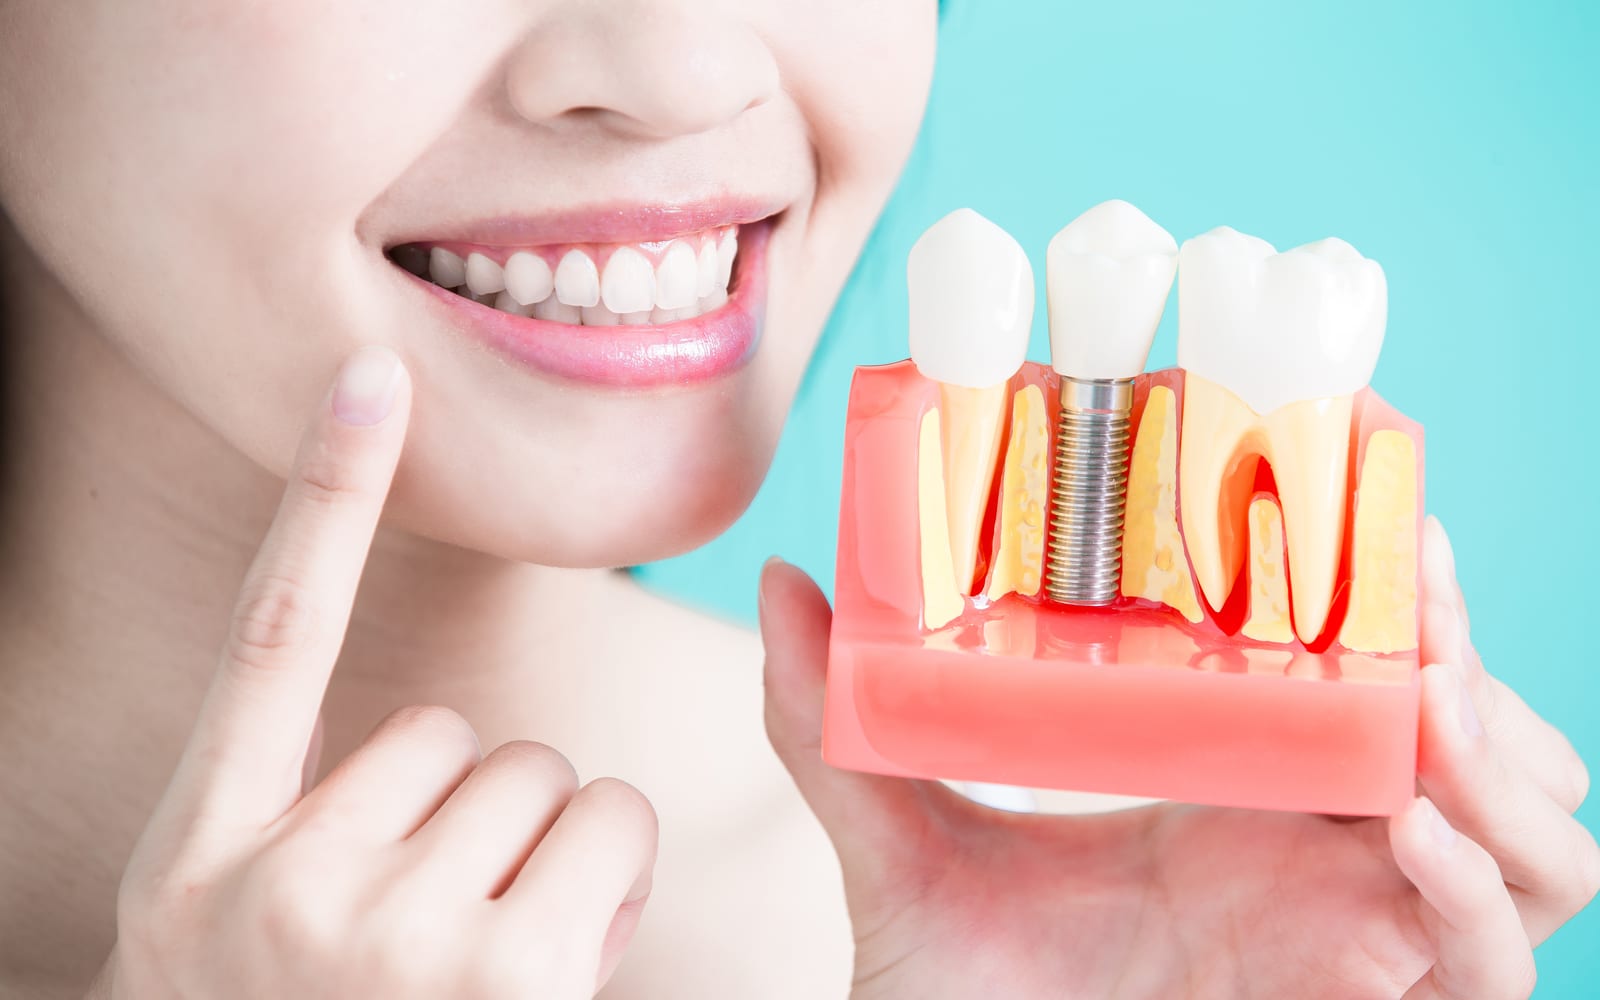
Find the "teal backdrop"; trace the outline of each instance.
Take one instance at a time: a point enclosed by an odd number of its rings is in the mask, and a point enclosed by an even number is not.
[[[1090,205],[1115,196],[1134,202],[1181,240],[1223,223],[1286,247],[1336,234],[1385,266],[1390,290],[1389,328],[1374,387],[1427,429],[1427,504],[1451,532],[1477,643],[1492,669],[1570,736],[1592,768],[1600,769],[1600,664],[1589,645],[1600,573],[1595,470],[1597,335],[1593,297],[1600,235],[1600,2],[1178,2],[1053,3],[956,0],[946,13],[931,108],[907,173],[837,308],[788,426],[770,477],[748,514],[723,537],[697,552],[638,571],[651,586],[718,613],[753,622],[758,566],[777,552],[831,586],[843,411],[852,367],[906,357],[904,258],[922,228],[956,206],[969,205],[1011,231],[1031,254],[1041,287],[1030,358],[1048,360],[1042,293],[1044,248],[1055,231]],[[1600,914],[1594,906],[1539,950],[1541,999],[1600,997]],[[1170,303],[1149,367],[1175,364],[1175,305]],[[1596,830],[1600,809],[1591,800],[1579,816]]]

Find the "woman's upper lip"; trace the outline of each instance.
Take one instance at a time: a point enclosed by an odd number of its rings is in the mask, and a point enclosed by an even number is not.
[[[786,208],[787,201],[752,197],[725,197],[687,203],[619,203],[601,204],[532,215],[503,215],[462,222],[443,223],[400,239],[386,241],[389,248],[416,242],[456,242],[492,246],[537,246],[546,244],[656,242],[724,226],[747,224],[770,217]]]

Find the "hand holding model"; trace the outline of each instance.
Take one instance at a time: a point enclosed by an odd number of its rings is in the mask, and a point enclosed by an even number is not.
[[[1486,671],[1470,641],[1451,548],[1438,521],[1422,518],[1422,432],[1369,389],[1385,330],[1387,286],[1381,267],[1338,238],[1286,251],[1223,227],[1179,245],[1133,206],[1111,201],[1086,213],[1051,241],[1048,278],[1053,374],[1019,361],[1027,319],[988,324],[962,297],[1025,309],[1032,297],[997,295],[1026,260],[970,211],[932,226],[911,256],[911,365],[858,370],[847,428],[835,613],[800,570],[775,562],[762,575],[768,736],[837,847],[856,934],[856,997],[1292,997],[1498,1000],[1528,996],[1534,980],[1532,949],[1588,903],[1600,885],[1600,848],[1573,815],[1587,792],[1588,773],[1566,739]],[[1187,799],[1099,815],[1045,816],[996,811],[962,797],[932,777]],[[945,387],[970,371],[1015,401],[1006,428],[949,404]],[[1141,372],[1175,274],[1180,285],[1179,371]],[[975,500],[940,503],[955,468]],[[1044,399],[1060,389],[1055,436]]]
[[[392,352],[372,347],[353,356],[306,433],[283,502],[246,578],[221,662],[176,773],[130,860],[118,897],[118,941],[91,995],[118,1000],[188,997],[260,998],[590,996],[609,978],[634,930],[649,891],[656,846],[656,815],[640,793],[619,781],[602,778],[579,788],[573,768],[561,754],[537,743],[511,742],[482,757],[472,728],[448,709],[412,708],[395,713],[317,786],[304,790],[315,770],[319,707],[343,639],[359,577],[403,445],[410,403],[409,380]]]
[[[1587,793],[1588,774],[1566,739],[1485,669],[1467,634],[1467,616],[1445,533],[1430,519],[1423,554],[1423,704],[1418,777],[1425,797],[1397,817],[1343,821],[1323,816],[1164,804],[1090,817],[1002,813],[967,800],[938,782],[914,781],[834,769],[818,757],[830,612],[824,597],[799,569],[776,562],[761,581],[769,736],[831,838],[842,861],[857,945],[856,998],[1083,998],[1284,996],[1303,1000],[1401,997],[1411,1000],[1507,1000],[1529,996],[1535,975],[1531,950],[1587,904],[1600,884],[1600,850],[1572,815]]]

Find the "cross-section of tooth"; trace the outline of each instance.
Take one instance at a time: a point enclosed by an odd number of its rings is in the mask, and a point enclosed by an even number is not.
[[[692,247],[684,240],[676,240],[667,249],[656,269],[655,286],[655,306],[662,309],[677,310],[694,304],[698,297],[697,286],[698,270],[697,257]]]
[[[1007,384],[1024,360],[1034,304],[1034,280],[1025,252],[1008,233],[970,209],[958,209],[934,224],[915,242],[907,261],[910,353],[920,373],[940,384],[941,424],[949,538],[955,577],[963,593],[970,593],[976,568],[979,536],[996,471],[999,447],[1009,398]]]
[[[1249,591],[1246,617],[1240,631],[1245,637],[1265,642],[1286,643],[1293,641],[1289,602],[1289,585],[1285,560],[1282,514],[1277,503],[1269,496],[1256,496],[1248,507]]]
[[[600,277],[593,258],[581,250],[574,249],[568,251],[560,260],[554,274],[554,285],[555,297],[562,303],[574,307],[594,306],[600,302]]]
[[[518,301],[526,305],[538,303],[549,297],[554,292],[554,277],[548,264],[540,255],[520,250],[509,258],[504,269],[504,278],[507,291]]]
[[[492,259],[480,253],[470,253],[466,262],[466,283],[475,296],[496,293],[505,290],[504,273],[500,265]]]
[[[628,247],[620,247],[613,252],[606,265],[601,284],[601,299],[607,308],[620,314],[651,310],[655,304],[655,271],[646,257],[638,251]]]
[[[1212,608],[1221,608],[1237,581],[1246,557],[1248,508],[1262,461],[1271,469],[1286,535],[1294,631],[1306,643],[1318,638],[1326,624],[1343,543],[1352,395],[1368,384],[1381,347],[1386,317],[1386,285],[1381,268],[1339,239],[1325,240],[1279,254],[1266,242],[1223,227],[1186,242],[1180,252],[1179,363],[1186,373],[1180,457],[1180,507],[1185,543],[1202,591]]]
[[[430,279],[436,284],[446,288],[456,288],[466,282],[466,270],[465,263],[461,257],[443,248],[432,247],[429,254],[429,267]]]
[[[720,268],[716,242],[708,239],[702,246],[697,256],[696,291],[697,298],[703,299],[710,295],[718,287]]]

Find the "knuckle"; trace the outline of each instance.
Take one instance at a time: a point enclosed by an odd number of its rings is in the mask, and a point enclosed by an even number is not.
[[[395,710],[380,724],[374,735],[398,734],[407,739],[419,742],[439,750],[453,752],[476,760],[479,754],[479,746],[475,730],[461,714],[450,708],[438,705],[410,705]]]
[[[645,795],[633,786],[619,779],[601,776],[579,789],[572,806],[582,808],[601,822],[637,833],[642,838],[654,843],[658,833],[657,813]]]
[[[1569,812],[1574,812],[1586,801],[1591,785],[1590,771],[1574,750],[1573,757],[1573,763],[1569,771]]]
[[[484,768],[506,768],[517,772],[537,787],[564,791],[569,797],[578,789],[578,776],[575,768],[563,754],[544,744],[525,740],[513,740],[495,748],[484,762]]]
[[[299,462],[294,474],[295,491],[299,499],[316,506],[328,507],[339,506],[364,496],[365,491],[346,460],[326,442],[320,442]]]
[[[1580,827],[1581,840],[1577,864],[1576,887],[1578,898],[1573,909],[1574,914],[1587,906],[1600,892],[1600,849],[1593,836],[1585,829]]]
[[[261,667],[267,666],[285,652],[302,648],[308,643],[316,621],[316,608],[306,588],[295,580],[279,575],[267,575],[249,584],[237,604],[230,632],[230,656],[246,666]]]

